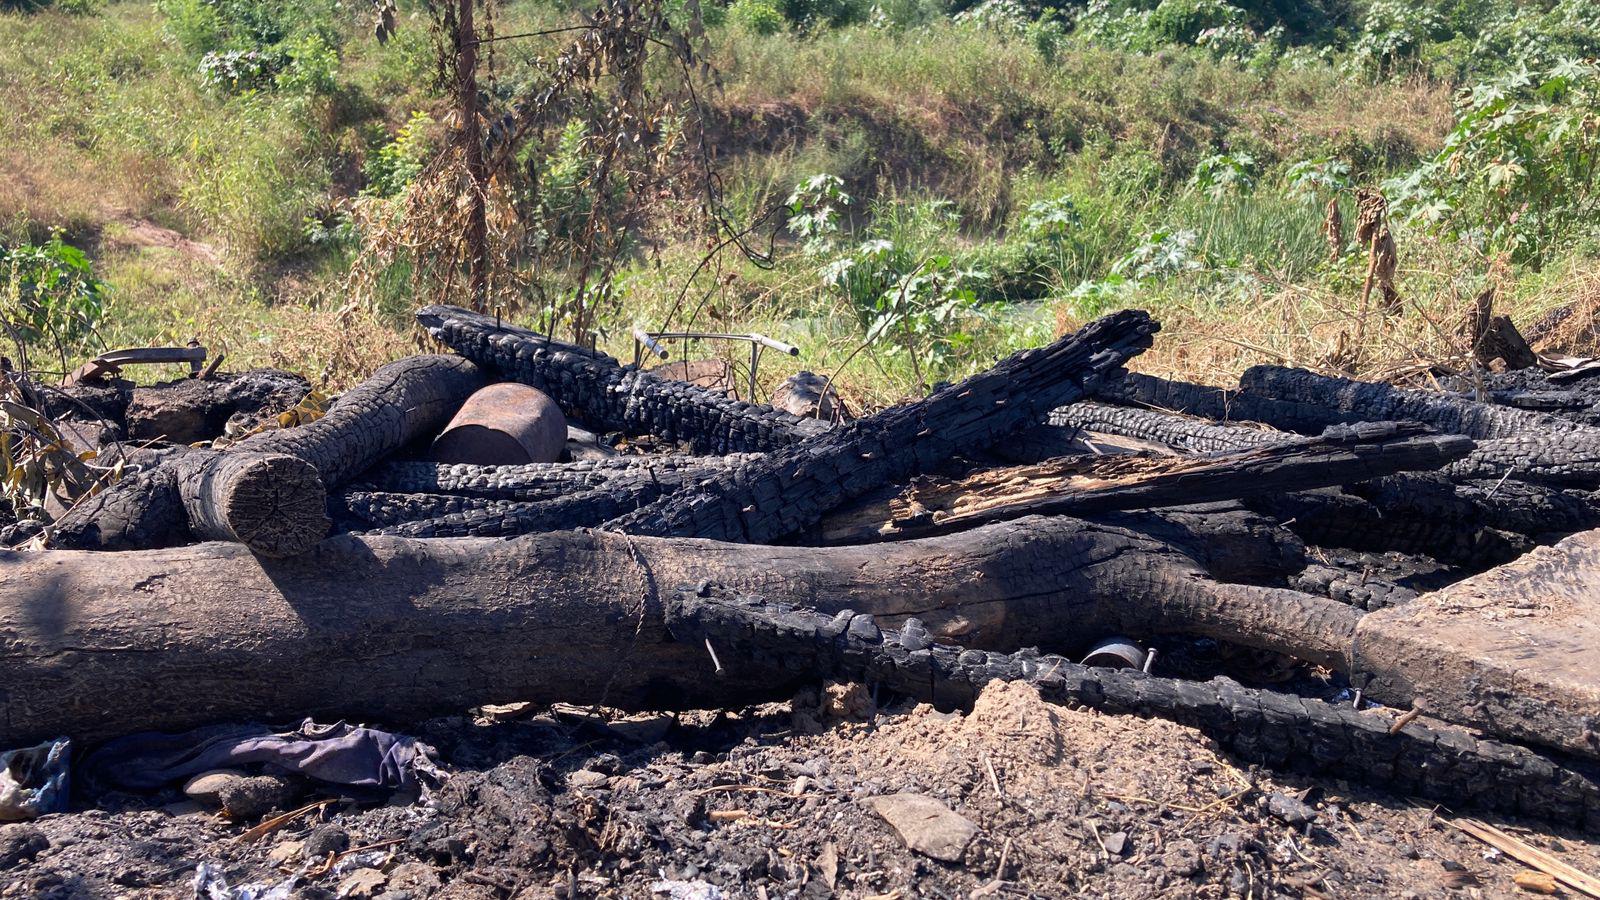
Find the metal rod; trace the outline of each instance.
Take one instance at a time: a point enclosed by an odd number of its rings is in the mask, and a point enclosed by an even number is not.
[[[670,354],[668,349],[660,344],[653,335],[638,327],[633,327],[632,332],[635,343],[634,365],[639,365],[642,360],[642,349],[647,348],[659,358],[664,360],[668,358]]]
[[[755,402],[758,389],[758,368],[763,349],[768,348],[793,357],[799,356],[799,348],[758,333],[728,333],[683,331],[679,332],[649,332],[635,326],[632,330],[635,343],[634,366],[641,366],[644,348],[648,348],[661,359],[668,358],[668,350],[658,342],[668,340],[724,340],[747,341],[751,346],[748,400]]]

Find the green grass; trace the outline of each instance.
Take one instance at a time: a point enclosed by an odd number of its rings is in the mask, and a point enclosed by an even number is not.
[[[712,28],[710,58],[722,88],[711,93],[717,156],[733,212],[747,220],[785,197],[798,181],[823,171],[842,177],[855,199],[842,247],[870,238],[892,239],[918,259],[944,253],[987,274],[983,315],[961,318],[959,350],[925,380],[959,377],[1076,322],[1085,307],[1067,296],[1080,282],[1101,280],[1153,231],[1193,230],[1205,270],[1143,281],[1116,298],[1153,309],[1168,325],[1146,368],[1211,378],[1264,359],[1325,364],[1342,333],[1371,339],[1368,370],[1445,351],[1445,324],[1481,284],[1496,279],[1509,312],[1530,316],[1591,287],[1593,248],[1568,247],[1542,272],[1497,266],[1459,246],[1401,230],[1401,283],[1415,314],[1401,325],[1359,321],[1360,257],[1326,264],[1321,203],[1287,199],[1277,177],[1292,162],[1329,155],[1350,163],[1357,183],[1372,184],[1434,153],[1451,124],[1451,84],[1410,75],[1376,83],[1322,62],[1270,67],[1216,60],[1189,47],[1139,54],[1069,41],[1055,48],[939,19],[904,30],[863,26],[761,35],[742,28]],[[217,37],[175,25],[169,13],[194,13],[195,0],[160,5],[126,0],[84,15],[0,12],[0,240],[41,239],[57,228],[90,252],[113,294],[101,334],[113,346],[181,342],[195,336],[227,350],[233,365],[282,364],[339,385],[416,346],[404,315],[413,298],[396,272],[373,309],[348,304],[348,250],[310,243],[305,219],[330,220],[339,202],[361,190],[363,164],[418,109],[443,122],[449,110],[433,86],[425,12],[402,3],[399,32],[382,47],[371,38],[364,10],[306,4],[299,27],[329,34],[339,54],[331,88],[308,96],[270,90],[238,96],[204,84],[194,50]],[[888,340],[868,346],[858,311],[823,288],[818,270],[829,261],[805,256],[787,234],[778,235],[776,265],[764,268],[726,257],[690,284],[704,241],[668,230],[668,239],[622,267],[620,310],[603,323],[602,346],[631,359],[631,324],[765,331],[802,347],[801,360],[767,359],[762,373],[768,383],[799,366],[836,374],[855,407],[894,402],[919,388],[916,374]],[[1217,200],[1185,187],[1197,161],[1218,152],[1252,155],[1260,170],[1256,189]],[[1031,203],[1066,199],[1080,214],[1069,240],[1041,243],[1021,228]],[[501,34],[568,21],[569,14],[547,3],[513,2],[495,12]],[[496,49],[503,85],[519,84],[518,60],[560,36]],[[217,255],[150,245],[141,223],[172,229]],[[708,346],[684,349],[687,356],[741,351]]]

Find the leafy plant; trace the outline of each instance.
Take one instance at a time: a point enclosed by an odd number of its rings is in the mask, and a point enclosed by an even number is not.
[[[202,81],[210,86],[234,93],[263,88],[273,83],[285,64],[285,57],[278,52],[255,50],[214,51],[205,54],[199,62],[198,69]]]
[[[1328,157],[1300,161],[1290,166],[1284,173],[1284,181],[1289,197],[1300,200],[1311,200],[1349,188],[1351,171],[1350,166],[1341,160]]]
[[[1021,228],[1026,235],[1034,240],[1057,241],[1069,239],[1083,222],[1074,202],[1067,196],[1033,202],[1029,207],[1021,222]]]
[[[338,54],[320,34],[309,34],[284,44],[286,59],[275,79],[277,89],[304,97],[328,96],[334,92],[339,61]]]
[[[1222,0],[1162,0],[1149,15],[1148,28],[1155,40],[1168,43],[1195,44],[1203,32],[1225,26],[1241,26],[1245,23],[1243,11]]]
[[[379,197],[392,197],[401,193],[421,172],[431,151],[426,132],[435,122],[426,112],[413,111],[405,124],[398,129],[393,140],[379,147],[368,157],[363,166],[366,183],[363,195]]]
[[[768,0],[736,0],[727,8],[727,17],[729,21],[760,35],[771,35],[783,30],[786,24],[782,11]]]
[[[1204,268],[1204,262],[1196,255],[1197,233],[1186,229],[1168,229],[1152,232],[1112,267],[1112,274],[1138,280],[1167,277]]]
[[[849,194],[845,192],[843,180],[833,175],[824,173],[816,175],[797,185],[785,201],[789,214],[788,227],[802,242],[807,255],[818,255],[832,249],[843,219],[843,209],[853,202]]]
[[[1510,251],[1516,260],[1537,263],[1578,231],[1594,231],[1597,217],[1596,179],[1600,166],[1600,65],[1575,59],[1540,73],[1521,71],[1462,92],[1459,117],[1438,156],[1387,186],[1392,202],[1406,210],[1412,220],[1422,222],[1451,237],[1468,241],[1486,251]]]
[[[42,245],[24,244],[0,251],[0,278],[6,279],[4,321],[25,343],[47,339],[59,345],[74,345],[90,335],[102,316],[108,287],[94,276],[90,262],[81,250],[65,243],[58,233]]]
[[[1377,77],[1388,76],[1404,63],[1415,60],[1426,42],[1441,30],[1442,22],[1437,13],[1425,5],[1404,0],[1374,0],[1368,8],[1360,36],[1352,49],[1351,60],[1356,69]]]
[[[1240,153],[1235,155],[1221,154],[1209,156],[1200,161],[1190,181],[1190,187],[1217,198],[1236,193],[1242,193],[1254,186],[1256,165],[1254,158],[1248,154]]]

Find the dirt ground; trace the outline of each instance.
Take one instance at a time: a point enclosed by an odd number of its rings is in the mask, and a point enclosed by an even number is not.
[[[335,798],[252,843],[240,839],[249,827],[198,807],[180,795],[92,797],[97,807],[41,819],[32,825],[50,844],[30,860],[6,862],[6,845],[18,845],[18,825],[0,832],[0,898],[193,897],[200,864],[232,885],[231,893],[211,881],[203,897],[561,898],[624,897],[711,900],[715,898],[1222,897],[1533,897],[1512,880],[1527,868],[1449,825],[1450,814],[1379,792],[1236,767],[1197,732],[1171,723],[1050,706],[1024,685],[995,685],[965,714],[918,706],[876,710],[863,687],[838,686],[732,716],[714,713],[617,717],[586,710],[498,710],[494,716],[433,720],[413,732],[435,746],[450,778],[423,801]],[[1490,821],[1586,872],[1600,871],[1600,846],[1584,837],[1515,821]],[[948,809],[929,830],[902,822],[925,852],[915,852],[874,808],[873,797],[918,794]]]

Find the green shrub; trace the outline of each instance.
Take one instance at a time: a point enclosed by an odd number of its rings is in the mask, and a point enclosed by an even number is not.
[[[401,193],[420,173],[431,151],[426,134],[434,120],[423,111],[413,111],[405,124],[399,128],[394,139],[380,146],[368,156],[363,166],[363,172],[366,182],[363,195],[379,197],[393,197]]]
[[[797,25],[809,28],[824,26],[841,26],[865,22],[873,9],[870,0],[779,0],[779,7],[785,18]]]
[[[304,97],[328,96],[335,91],[339,59],[337,53],[320,34],[311,33],[283,44],[286,60],[275,79],[276,86],[282,91]]]
[[[784,203],[788,213],[787,228],[802,240],[806,253],[817,256],[832,248],[841,227],[844,209],[854,201],[845,191],[843,181],[834,175],[824,173],[813,176],[795,187]]]
[[[1377,77],[1386,77],[1405,64],[1415,62],[1425,44],[1431,39],[1442,36],[1443,21],[1431,8],[1405,0],[1374,0],[1367,10],[1361,33],[1351,52],[1351,63],[1358,70]]]
[[[1386,185],[1392,201],[1412,218],[1456,239],[1467,241],[1485,251],[1509,251],[1516,260],[1538,264],[1573,237],[1594,232],[1599,214],[1596,188],[1600,170],[1600,65],[1575,59],[1539,73],[1516,73],[1464,91],[1459,118],[1437,157]]]
[[[756,34],[763,35],[773,35],[785,28],[784,14],[768,0],[736,0],[728,7],[727,18],[729,22],[747,29]]]
[[[1249,190],[1255,185],[1256,163],[1251,155],[1244,153],[1233,154],[1219,154],[1206,157],[1199,162],[1190,181],[1190,187],[1215,198]]]
[[[79,249],[66,244],[57,233],[43,245],[23,244],[7,249],[0,246],[0,318],[25,342],[43,342],[73,346],[89,336],[102,315],[108,286],[95,278],[87,256]]]
[[[1162,0],[1151,13],[1148,20],[1148,27],[1153,38],[1164,43],[1194,44],[1204,31],[1226,25],[1242,25],[1244,17],[1243,11],[1221,0]]]

